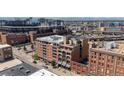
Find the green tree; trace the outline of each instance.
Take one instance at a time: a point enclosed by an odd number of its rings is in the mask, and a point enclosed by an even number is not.
[[[33,63],[37,64],[37,61],[35,60],[34,59]]]
[[[52,66],[55,67],[56,65],[56,61],[54,59],[52,62]]]
[[[36,52],[33,56],[34,60],[38,60],[39,58],[38,59],[38,54]]]

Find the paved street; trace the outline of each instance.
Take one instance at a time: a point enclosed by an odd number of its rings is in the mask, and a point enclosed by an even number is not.
[[[23,46],[22,49],[18,50],[18,48],[13,47],[13,51],[14,57],[19,59],[24,62],[29,64],[39,69],[42,69],[44,67],[42,66],[47,66],[48,68],[46,69],[56,74],[62,76],[60,75],[65,76],[69,76],[76,75],[78,74],[73,73],[70,71],[63,68],[54,68],[50,65],[46,65],[44,62],[38,61],[37,64],[34,64],[33,61],[34,61],[32,57],[32,54],[33,56],[34,52],[29,53],[25,53],[24,49],[23,51]],[[26,50],[31,50],[30,45],[29,45],[25,47],[28,49]]]
[[[32,56],[34,53],[31,54],[25,53],[23,49],[19,50],[17,48],[13,48],[13,53],[14,57],[18,58],[19,59],[22,61],[27,63],[33,66],[39,68],[37,69],[41,69],[42,68],[42,64],[39,62],[36,64],[33,63],[33,59]]]

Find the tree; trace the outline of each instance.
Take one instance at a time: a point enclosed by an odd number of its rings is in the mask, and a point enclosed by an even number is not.
[[[38,60],[39,58],[38,59],[38,54],[36,52],[33,56],[34,60]]]
[[[37,61],[35,60],[34,59],[33,63],[37,64]]]
[[[56,61],[54,59],[52,62],[52,66],[55,67],[56,65]]]

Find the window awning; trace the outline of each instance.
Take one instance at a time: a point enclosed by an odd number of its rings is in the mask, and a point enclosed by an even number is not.
[[[58,64],[62,64],[62,61],[58,61]]]
[[[66,66],[66,62],[64,62],[63,61],[62,66]]]
[[[70,64],[66,64],[66,67],[69,68],[72,66]]]

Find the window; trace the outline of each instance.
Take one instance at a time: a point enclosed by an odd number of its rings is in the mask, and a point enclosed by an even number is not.
[[[102,63],[102,66],[104,66],[104,63]]]
[[[115,62],[113,61],[112,59],[111,63]]]
[[[122,61],[124,61],[124,58],[122,58]]]
[[[80,74],[80,72],[77,72],[77,74]]]
[[[93,54],[96,55],[96,52]]]
[[[56,58],[56,56],[53,56],[53,58]]]
[[[93,62],[93,60],[90,61]]]
[[[101,71],[102,72],[105,70],[102,68]]]
[[[74,62],[73,65],[76,65]]]
[[[108,67],[110,67],[109,63],[107,66]]]
[[[112,56],[112,59],[114,59],[114,56]]]
[[[106,72],[108,75],[110,71],[108,70]]]
[[[98,64],[99,65],[101,65],[100,61]]]
[[[70,55],[72,53],[68,53],[67,51],[67,55]]]
[[[120,57],[118,57],[117,60],[120,60]]]
[[[76,65],[80,68],[82,66],[78,65]]]
[[[77,68],[73,67],[74,70]]]

